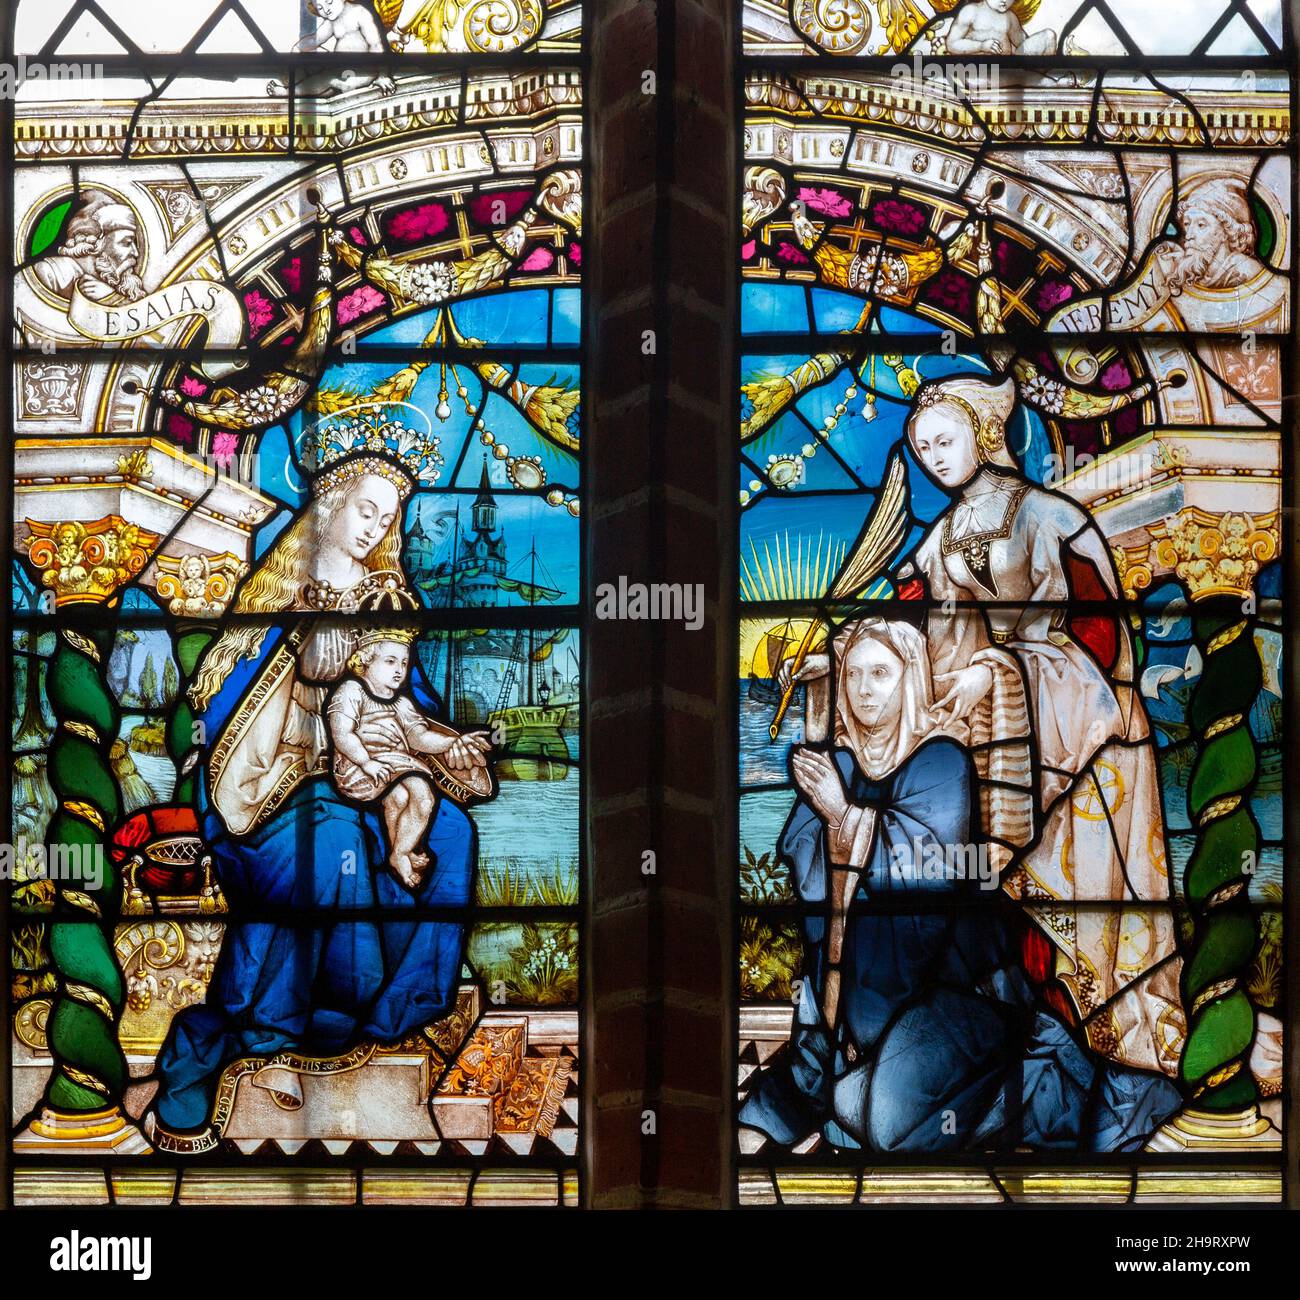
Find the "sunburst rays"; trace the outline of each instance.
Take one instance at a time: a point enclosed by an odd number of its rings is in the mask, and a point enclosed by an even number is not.
[[[741,594],[744,601],[800,601],[817,600],[824,596],[845,560],[848,544],[827,537],[823,531],[815,539],[801,534],[793,537],[787,529],[782,535],[763,542],[760,550],[751,539],[749,543],[750,556],[741,555]]]

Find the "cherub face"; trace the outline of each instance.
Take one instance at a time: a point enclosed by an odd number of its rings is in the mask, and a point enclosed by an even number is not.
[[[408,647],[402,643],[385,641],[373,647],[374,653],[363,674],[364,680],[374,693],[381,696],[388,696],[400,689],[406,679],[409,659]]]
[[[902,708],[900,686],[904,668],[903,663],[893,651],[878,641],[869,638],[858,641],[848,653],[845,663],[841,688],[851,713],[861,725],[869,730],[888,730],[897,724]]]
[[[911,439],[914,450],[925,468],[939,483],[948,488],[960,488],[972,478],[979,467],[974,445],[974,436],[967,419],[949,406],[941,404],[922,411],[912,424]]]
[[[1005,14],[1011,9],[1017,0],[986,0],[986,3],[996,12]]]
[[[332,21],[340,16],[344,7],[344,0],[316,0],[315,8],[318,16],[327,21]]]

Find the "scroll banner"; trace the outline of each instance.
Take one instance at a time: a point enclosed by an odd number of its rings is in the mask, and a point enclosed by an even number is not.
[[[68,318],[75,329],[85,337],[103,343],[114,343],[138,339],[180,322],[206,321],[208,328],[208,346],[214,349],[237,349],[244,341],[244,315],[240,299],[223,284],[209,280],[193,279],[166,286],[134,301],[106,304],[93,301],[83,294],[79,285],[73,287]],[[213,379],[245,367],[244,361],[224,359],[201,363],[200,368]]]
[[[1047,326],[1049,332],[1084,334],[1104,331],[1127,331],[1141,329],[1167,304],[1171,296],[1166,267],[1163,263],[1170,250],[1166,245],[1154,250],[1137,276],[1129,283],[1106,297],[1092,297],[1063,308],[1051,317]]]

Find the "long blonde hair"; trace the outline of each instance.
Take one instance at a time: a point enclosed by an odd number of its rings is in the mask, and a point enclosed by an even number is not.
[[[338,484],[314,499],[309,507],[274,543],[256,570],[242,584],[231,607],[237,613],[271,613],[300,608],[301,593],[306,577],[306,558],[318,550],[329,522],[357,482],[355,478]],[[202,712],[219,691],[237,663],[258,653],[270,625],[249,621],[229,628],[206,651],[187,695],[194,710]],[[400,512],[363,564],[368,571],[401,570],[401,516]]]

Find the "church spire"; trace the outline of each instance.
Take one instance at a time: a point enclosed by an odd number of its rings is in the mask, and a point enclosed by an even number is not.
[[[472,509],[474,530],[483,534],[489,534],[495,530],[497,518],[497,502],[491,491],[488,469],[488,462],[485,454],[483,461],[478,495],[474,500]]]

